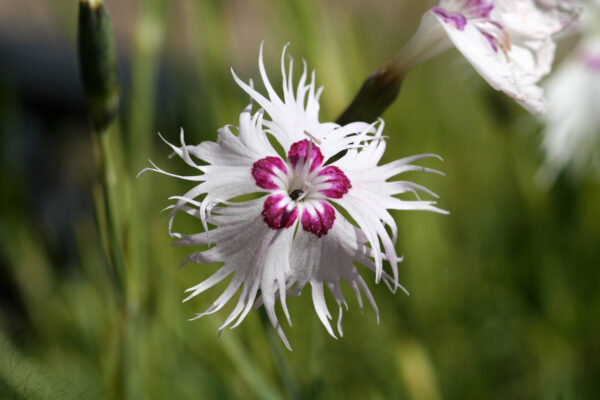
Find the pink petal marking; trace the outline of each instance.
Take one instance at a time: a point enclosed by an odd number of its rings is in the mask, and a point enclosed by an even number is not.
[[[304,209],[301,218],[302,225],[305,231],[315,234],[319,239],[321,236],[326,235],[333,225],[335,220],[335,211],[333,207],[326,202],[323,201],[319,203],[323,208],[322,212],[316,207],[314,208],[315,216],[308,209]]]
[[[446,23],[452,22],[459,31],[463,31],[467,21],[466,17],[462,14],[458,12],[450,12],[441,7],[438,6],[431,8],[431,11],[440,18]]]
[[[288,153],[288,160],[295,169],[297,162],[301,159],[306,160],[308,152],[310,146],[312,146],[310,153],[311,163],[310,168],[310,172],[322,165],[324,158],[319,148],[316,144],[312,143],[312,144],[307,139],[297,142],[293,143]]]
[[[274,194],[267,197],[263,206],[263,210],[261,214],[265,223],[272,229],[290,228],[297,219],[297,207],[282,194]]]
[[[588,70],[595,72],[600,72],[600,54],[595,54],[585,53],[587,54],[583,54],[582,58],[585,66]]]
[[[328,197],[338,199],[343,197],[352,187],[350,181],[342,171],[338,167],[334,166],[327,166],[321,170],[318,174],[318,176],[327,176],[328,179],[322,183],[331,185],[326,189],[319,190],[319,192]]]
[[[495,42],[495,38],[491,35],[485,32],[482,32],[483,36],[488,40],[488,42],[494,51],[495,52],[499,51],[498,50],[498,48]]]
[[[251,173],[254,178],[257,185],[263,189],[272,190],[276,190],[280,186],[276,184],[273,179],[277,176],[275,172],[276,168],[287,174],[287,168],[284,162],[278,157],[269,156],[254,162]]]
[[[487,0],[467,0],[463,7],[469,9],[470,13],[469,14],[475,17],[482,18],[489,18],[490,14],[494,7],[493,1]]]

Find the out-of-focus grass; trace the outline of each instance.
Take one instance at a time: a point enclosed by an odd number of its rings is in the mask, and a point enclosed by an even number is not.
[[[217,127],[236,121],[248,98],[230,78],[229,67],[261,88],[256,60],[260,41],[264,39],[266,64],[273,82],[279,83],[279,51],[288,40],[298,74],[303,57],[324,87],[321,118],[332,120],[344,108],[367,74],[397,50],[416,26],[424,5],[404,1],[232,1],[139,1],[136,17],[131,21],[130,82],[118,130],[123,146],[121,221],[126,227],[123,239],[129,265],[126,308],[117,303],[91,213],[78,213],[69,222],[75,238],[69,265],[58,264],[51,250],[61,236],[40,227],[34,207],[36,169],[29,166],[23,152],[7,152],[1,161],[0,238],[2,277],[12,291],[1,316],[0,393],[3,398],[113,398],[117,399],[282,398],[287,394],[258,314],[252,312],[240,327],[216,340],[216,331],[228,310],[191,323],[186,320],[206,308],[223,287],[218,287],[182,306],[183,290],[209,275],[216,266],[189,265],[178,271],[176,267],[189,250],[169,247],[165,216],[159,213],[170,196],[184,193],[190,184],[157,175],[134,177],[150,157],[169,170],[186,174],[185,166],[167,158],[170,150],[157,139],[157,130],[176,143],[182,125],[189,143],[215,139]],[[562,179],[549,191],[535,186],[533,177],[539,163],[537,125],[533,118],[488,87],[455,52],[449,52],[416,69],[406,77],[399,100],[384,115],[389,142],[386,160],[429,151],[444,156],[445,162],[428,161],[427,165],[445,171],[446,177],[413,174],[408,177],[440,193],[440,205],[452,213],[448,216],[411,212],[395,213],[399,228],[398,251],[406,256],[399,274],[412,296],[391,295],[384,286],[374,287],[374,275],[364,272],[381,310],[380,326],[371,310],[361,314],[355,301],[344,317],[344,339],[330,339],[314,314],[308,294],[288,300],[294,327],[285,327],[295,351],[284,353],[303,398],[515,399],[520,398],[595,398],[600,390],[596,378],[600,374],[598,268],[600,264],[600,187],[587,183],[576,185]],[[19,109],[18,91],[6,89],[0,95],[1,132],[5,150],[19,140],[18,121],[26,118]],[[64,2],[55,9],[67,32],[75,27]],[[70,169],[90,169],[88,157],[76,157]],[[180,229],[201,229],[182,219]]]

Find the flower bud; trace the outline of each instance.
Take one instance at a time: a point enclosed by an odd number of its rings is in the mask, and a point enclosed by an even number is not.
[[[365,81],[352,102],[339,118],[336,122],[341,125],[357,121],[373,122],[394,102],[399,93],[403,77],[403,75],[396,70],[391,68],[390,69],[387,64],[382,67],[370,75]]]
[[[88,113],[95,129],[100,132],[104,130],[113,120],[117,113],[119,104],[120,90],[117,77],[115,41],[110,16],[102,0],[79,0],[78,46],[79,60],[82,81]]]

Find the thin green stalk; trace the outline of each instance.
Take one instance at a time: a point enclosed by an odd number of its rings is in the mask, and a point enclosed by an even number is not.
[[[126,208],[128,212],[127,251],[129,274],[128,288],[131,292],[132,307],[136,309],[145,302],[148,295],[147,291],[152,277],[145,268],[148,264],[148,242],[146,233],[148,228],[148,201],[151,197],[150,188],[147,181],[135,179],[135,175],[144,167],[151,152],[152,141],[157,137],[155,126],[156,83],[163,40],[164,16],[165,7],[163,0],[152,0],[140,3],[135,28],[132,57],[132,77],[129,108],[130,112],[129,124],[127,128],[128,134],[126,145],[127,155],[128,204]]]
[[[301,399],[301,393],[297,381],[287,360],[286,355],[282,349],[281,342],[274,330],[264,309],[262,307],[259,312],[261,322],[267,334],[268,342],[272,352],[276,366],[282,382],[287,399]]]
[[[93,127],[93,142],[98,170],[98,183],[100,195],[96,197],[98,222],[101,236],[104,240],[108,258],[112,267],[112,275],[119,301],[123,301],[125,288],[124,275],[125,271],[123,254],[120,245],[116,209],[113,203],[115,199],[112,189],[116,176],[111,181],[111,174],[115,173],[111,157],[110,141],[116,132],[111,127],[119,110],[120,90],[118,81],[116,48],[111,19],[107,8],[101,0],[80,0],[78,18],[78,52],[81,80],[85,97],[88,115]]]
[[[123,204],[123,191],[118,192],[114,189],[126,189],[116,177],[124,175],[122,167],[122,146],[111,141],[121,142],[114,121],[119,111],[120,89],[118,81],[116,48],[111,19],[108,10],[102,0],[79,0],[78,32],[78,50],[81,80],[85,96],[87,109],[93,128],[93,144],[97,162],[98,174],[96,186],[94,191],[98,226],[112,270],[111,275],[121,315],[116,334],[118,356],[115,368],[116,393],[119,398],[126,398],[130,371],[127,367],[131,357],[127,337],[129,325],[129,298],[124,254],[121,245],[121,229],[125,228],[119,223]],[[121,209],[117,208],[116,204],[121,204]]]
[[[97,158],[98,176],[98,182],[101,194],[101,209],[105,231],[100,234],[104,237],[106,252],[112,268],[112,276],[119,302],[122,303],[125,297],[125,286],[124,281],[125,267],[122,249],[121,249],[116,219],[116,214],[112,199],[110,177],[111,165],[109,143],[110,136],[109,132],[94,132],[93,136],[94,146]]]
[[[308,370],[309,374],[309,385],[307,397],[311,399],[316,400],[323,398],[323,390],[325,383],[323,378],[325,374],[323,370],[323,354],[325,350],[322,325],[316,318],[311,318],[311,331],[310,354]]]
[[[127,194],[125,207],[127,222],[126,240],[127,274],[127,324],[124,338],[129,356],[125,365],[128,379],[125,383],[126,399],[145,399],[151,396],[155,383],[151,372],[160,367],[162,356],[157,358],[146,350],[152,337],[146,326],[147,317],[151,315],[150,300],[157,292],[162,293],[160,285],[164,284],[157,279],[155,269],[149,267],[151,262],[148,242],[149,202],[152,198],[149,183],[146,179],[135,179],[135,175],[144,167],[151,152],[152,141],[157,137],[155,128],[156,86],[159,64],[164,36],[165,4],[164,0],[150,0],[139,3],[136,17],[132,53],[131,79],[130,93],[128,135],[126,139],[127,163],[126,186]],[[139,366],[144,364],[145,368],[140,370]]]
[[[111,146],[111,139],[116,128],[114,124],[107,127],[105,131],[99,132],[93,132],[93,141],[98,170],[97,185],[100,195],[96,197],[97,218],[99,232],[105,246],[105,251],[111,266],[111,279],[114,285],[120,315],[116,331],[117,343],[117,358],[113,377],[116,390],[116,398],[123,399],[127,398],[125,386],[128,379],[126,366],[130,356],[127,341],[128,311],[127,306],[126,263],[121,243],[120,226],[118,222],[118,212],[115,202],[118,197],[116,191],[116,168],[114,160],[111,156],[114,152],[114,148],[120,146]]]
[[[246,351],[234,337],[222,338],[221,343],[225,351],[230,358],[245,381],[256,393],[261,399],[272,400],[278,400],[282,399],[281,394],[272,387],[261,371],[257,369],[254,363],[254,359]],[[299,398],[297,397],[289,397],[286,391],[286,398]]]

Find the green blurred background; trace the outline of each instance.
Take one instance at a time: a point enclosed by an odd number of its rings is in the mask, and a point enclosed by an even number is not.
[[[393,55],[411,35],[428,3],[396,0],[288,0],[182,0],[106,1],[115,27],[123,92],[121,114],[110,132],[115,160],[114,182],[119,228],[126,264],[124,296],[116,293],[98,232],[93,198],[95,173],[91,131],[84,112],[76,56],[77,1],[73,0],[12,0],[0,3],[0,362],[0,399],[207,399],[218,398],[487,399],[595,399],[600,397],[600,295],[596,285],[600,276],[600,187],[590,179],[574,182],[562,176],[550,189],[536,185],[535,174],[541,162],[539,123],[504,96],[493,91],[455,51],[449,51],[409,73],[398,100],[384,115],[389,143],[386,160],[421,153],[438,153],[446,162],[426,161],[427,165],[445,171],[446,177],[412,174],[405,177],[436,191],[448,216],[415,212],[395,212],[400,234],[396,249],[406,257],[400,268],[400,280],[412,295],[390,294],[384,285],[374,286],[374,274],[363,272],[381,310],[379,326],[371,309],[361,312],[353,299],[344,318],[345,337],[337,341],[327,335],[312,308],[309,292],[288,300],[294,327],[284,327],[294,349],[289,353],[262,322],[259,313],[251,313],[240,328],[215,336],[228,310],[190,323],[187,319],[204,310],[225,286],[220,286],[182,305],[183,291],[209,275],[217,267],[191,264],[178,271],[179,262],[191,249],[170,247],[164,209],[170,196],[183,194],[191,184],[150,173],[134,179],[150,157],[167,170],[186,174],[185,165],[172,158],[156,132],[176,143],[181,126],[189,143],[216,139],[216,128],[236,121],[248,98],[231,79],[230,66],[243,78],[259,82],[257,62],[260,41],[265,40],[265,61],[272,80],[278,84],[280,51],[287,41],[298,71],[302,57],[317,71],[317,82],[323,86],[321,120],[334,120],[352,98],[366,76]],[[185,223],[181,230],[198,231],[202,228]]]

